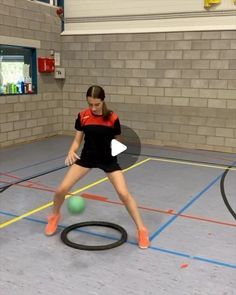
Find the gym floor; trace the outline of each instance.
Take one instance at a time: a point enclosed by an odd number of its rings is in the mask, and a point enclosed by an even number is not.
[[[0,258],[0,293],[11,295],[55,294],[118,295],[128,294],[143,295],[170,295],[236,295],[236,222],[234,216],[236,208],[235,155],[215,152],[161,147],[142,146],[141,154],[135,166],[124,172],[129,189],[137,201],[141,213],[150,233],[151,247],[145,251],[137,248],[135,227],[129,215],[121,203],[113,188],[102,171],[95,169],[73,187],[72,194],[85,195],[86,207],[84,212],[78,215],[71,215],[64,204],[58,233],[51,237],[45,237],[44,232],[47,217],[51,210],[53,192],[63,177],[67,168],[63,168],[65,156],[73,138],[69,136],[57,136],[43,140],[0,150],[0,187],[40,174],[42,175],[11,186],[0,194],[0,241],[1,245]],[[61,241],[60,232],[69,225],[85,221],[103,221],[115,223],[125,228],[128,234],[127,242],[116,248],[100,251],[84,251],[69,247]],[[70,238],[75,242],[89,245],[106,244],[119,238],[119,234],[108,228],[90,227],[72,232]],[[222,182],[227,201],[222,196]],[[57,167],[62,167],[56,171],[52,171]]]

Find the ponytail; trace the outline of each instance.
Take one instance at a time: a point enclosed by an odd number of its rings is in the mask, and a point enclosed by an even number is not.
[[[112,110],[110,110],[108,109],[106,104],[104,100],[103,102],[103,107],[102,111],[104,120],[109,120],[110,115],[112,114]]]

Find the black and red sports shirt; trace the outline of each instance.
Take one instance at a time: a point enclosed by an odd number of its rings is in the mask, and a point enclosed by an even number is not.
[[[119,119],[117,113],[112,112],[107,121],[104,119],[102,115],[94,115],[89,108],[84,110],[79,113],[75,123],[75,128],[76,130],[84,132],[84,146],[80,157],[87,162],[98,163],[104,163],[116,160],[111,154],[111,140],[115,138],[115,136],[121,134],[121,129]]]

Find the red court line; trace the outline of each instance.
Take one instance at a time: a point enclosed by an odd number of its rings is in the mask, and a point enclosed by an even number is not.
[[[236,223],[232,223],[221,221],[220,221],[213,219],[201,217],[191,215],[181,214],[174,213],[174,210],[167,210],[169,211],[164,210],[151,208],[142,206],[138,206],[138,208],[144,210],[148,211],[161,213],[165,214],[178,216],[180,217],[192,219],[202,221],[213,223],[221,225],[225,225],[229,226],[236,227]],[[122,205],[124,203],[113,201],[108,200],[104,202],[115,204]]]
[[[36,183],[24,184],[22,183],[26,183],[29,181],[27,181],[17,184],[13,185],[16,186],[27,188],[35,189],[43,191],[51,192],[55,192],[55,189],[51,188],[48,186],[46,186],[42,185],[44,187],[42,187],[41,188],[41,184]],[[9,184],[13,182],[7,180],[1,179],[0,178],[0,182],[2,183]],[[37,186],[38,184],[39,186]]]
[[[39,185],[40,186],[45,188],[49,188],[50,190],[50,187],[43,184],[41,184],[38,182],[28,180],[24,182],[28,183],[27,182],[34,185],[35,184]],[[17,180],[22,180],[22,178],[18,177],[18,176],[6,173],[0,173],[2,175],[13,178]],[[3,179],[0,178],[0,182],[5,182],[1,180]],[[8,181],[8,184],[12,183]]]
[[[232,223],[228,222],[220,221],[213,219],[190,215],[183,214],[179,214],[175,213],[172,209],[166,211],[166,210],[151,208],[150,207],[138,206],[138,208],[144,210],[152,212],[156,212],[164,214],[173,215],[185,218],[201,221],[208,222],[216,224],[229,226],[234,227],[236,227],[236,223]],[[82,193],[81,196],[85,198],[112,204],[120,205],[124,206],[123,202],[113,201],[109,200],[107,197],[95,195],[94,194]],[[39,191],[55,192],[55,189],[39,188],[41,187],[34,186],[30,186],[22,184],[17,184],[17,186],[34,189],[41,190]],[[67,194],[73,196],[76,194],[70,193]]]
[[[79,195],[81,195],[81,196],[87,199],[91,199],[105,202],[109,199],[103,196],[94,195],[92,194],[83,193]]]
[[[42,188],[35,186],[33,186],[33,184],[28,185],[20,184],[16,184],[16,186],[18,186],[26,188],[36,189],[42,191],[51,192],[55,193],[55,189]],[[82,193],[81,196],[87,199],[90,199],[100,201],[104,201],[104,203],[107,199],[106,197],[102,196],[93,195],[85,193]],[[67,193],[67,195],[75,196],[77,194],[71,193]],[[12,182],[6,181],[2,181],[1,179],[1,183],[2,182],[7,184]]]

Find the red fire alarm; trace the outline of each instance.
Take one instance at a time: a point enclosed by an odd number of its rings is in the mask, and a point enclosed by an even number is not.
[[[55,59],[53,58],[42,57],[38,57],[38,71],[41,73],[51,73],[55,71]]]

